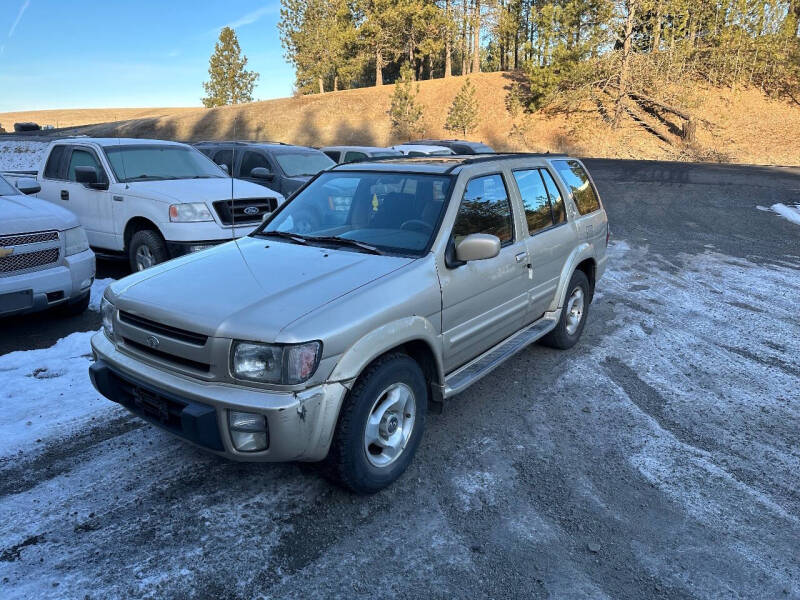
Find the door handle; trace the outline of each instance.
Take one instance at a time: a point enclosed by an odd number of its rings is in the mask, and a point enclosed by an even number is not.
[[[60,194],[60,198],[63,200],[69,200],[69,194],[68,190],[61,190]]]
[[[515,259],[517,263],[521,263],[525,261],[527,257],[527,253],[526,252],[522,252],[515,255]]]

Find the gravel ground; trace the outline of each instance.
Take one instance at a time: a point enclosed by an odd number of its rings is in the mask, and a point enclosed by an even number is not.
[[[62,333],[28,342],[42,327],[35,319],[13,324],[16,343],[1,347],[0,364],[0,407],[0,432],[13,432],[15,443],[0,446],[0,578],[3,598],[310,598],[314,597],[515,598],[800,598],[800,441],[800,319],[800,226],[765,207],[799,203],[800,169],[588,160],[606,203],[614,237],[607,274],[599,284],[582,342],[567,353],[533,346],[446,405],[443,416],[431,415],[423,444],[409,472],[392,488],[363,499],[328,485],[310,465],[237,465],[197,451],[98,397],[84,376],[90,358],[80,353],[86,332],[54,344]]]

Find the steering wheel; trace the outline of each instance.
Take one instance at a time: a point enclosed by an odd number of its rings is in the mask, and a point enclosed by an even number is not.
[[[401,224],[400,229],[403,230],[419,231],[422,233],[429,233],[433,231],[434,227],[430,224],[425,221],[417,219],[412,219],[405,222]]]

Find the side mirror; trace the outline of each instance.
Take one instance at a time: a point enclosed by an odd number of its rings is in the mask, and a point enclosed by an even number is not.
[[[483,260],[493,258],[499,254],[501,247],[500,239],[496,236],[488,234],[479,234],[471,234],[462,239],[456,246],[456,260],[463,262],[467,262],[477,260]]]
[[[217,165],[227,173],[230,174],[230,172],[229,168],[227,164],[219,164]]]
[[[91,166],[79,166],[75,168],[75,174],[76,182],[83,184],[93,189],[103,190],[107,190],[109,186],[107,182],[100,182],[98,172],[96,168]]]
[[[28,195],[35,194],[41,191],[41,187],[37,180],[30,178],[21,178],[17,180],[16,185],[17,189],[23,194]]]
[[[255,167],[250,172],[250,177],[270,181],[274,180],[274,174],[267,169],[263,167]]]

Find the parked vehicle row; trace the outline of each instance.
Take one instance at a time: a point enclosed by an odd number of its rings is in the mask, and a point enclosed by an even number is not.
[[[95,360],[89,371],[97,391],[143,418],[192,443],[229,459],[248,461],[325,461],[327,472],[354,491],[367,494],[387,486],[405,472],[421,440],[428,409],[459,393],[537,339],[557,348],[570,348],[580,338],[596,286],[605,268],[609,224],[599,196],[582,163],[565,155],[500,155],[403,157],[338,165],[321,172],[246,237],[132,275],[107,287],[102,305],[103,330],[91,339]]]

